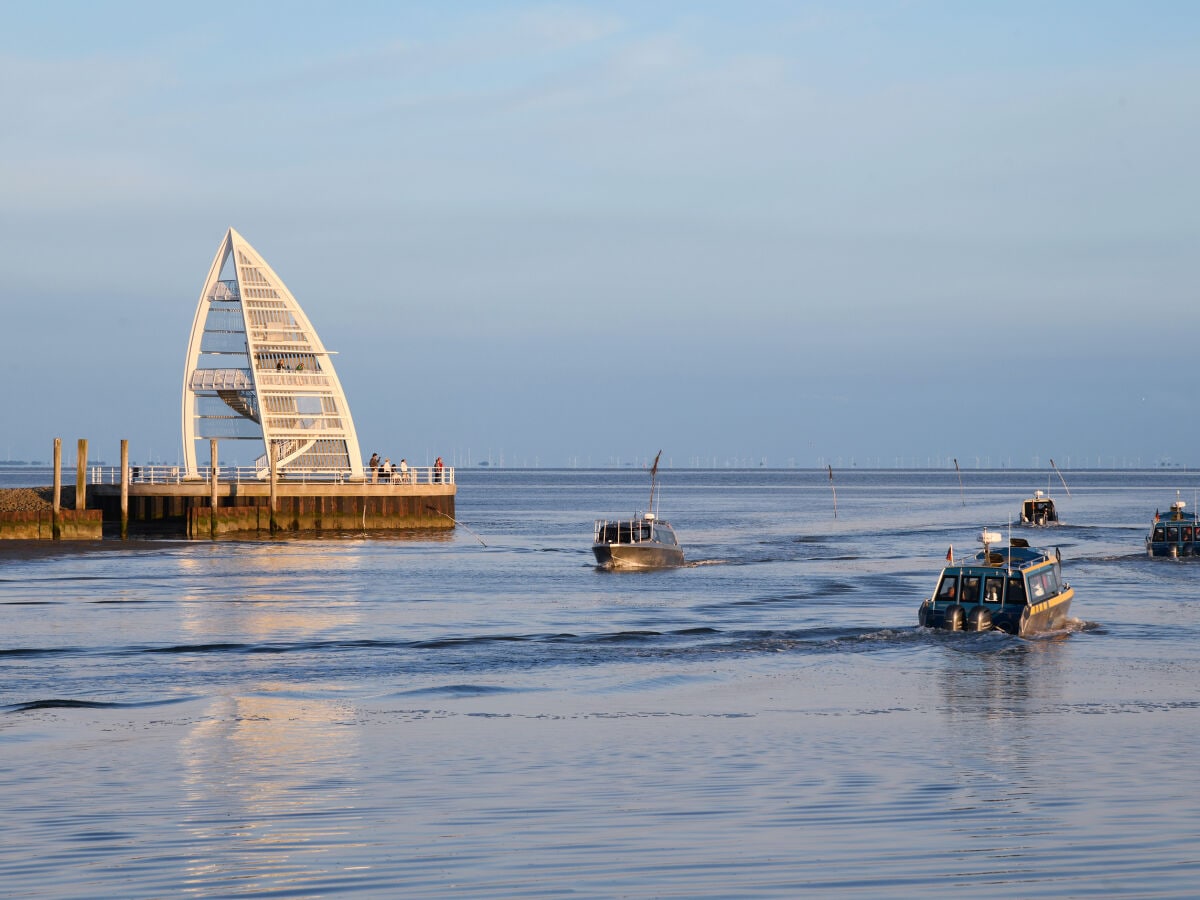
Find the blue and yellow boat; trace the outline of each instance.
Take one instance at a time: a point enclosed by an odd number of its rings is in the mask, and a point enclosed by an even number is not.
[[[1024,538],[1011,538],[1008,547],[998,550],[992,546],[1003,542],[1000,532],[984,530],[981,536],[983,549],[972,558],[955,559],[952,547],[947,557],[950,564],[943,568],[934,595],[922,602],[918,617],[920,626],[956,631],[986,631],[997,629],[1020,636],[1061,629],[1066,622],[1075,590],[1062,578],[1060,556],[1056,548],[1053,554],[1030,546]]]
[[[1163,516],[1156,510],[1150,533],[1146,537],[1146,547],[1149,556],[1176,558],[1186,556],[1200,556],[1200,522],[1197,522],[1197,514],[1184,511],[1186,504],[1180,500],[1176,500],[1171,506],[1167,515]]]

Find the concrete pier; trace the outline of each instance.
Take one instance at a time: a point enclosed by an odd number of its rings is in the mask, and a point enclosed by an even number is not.
[[[285,478],[276,483],[232,482],[128,483],[127,488],[127,534],[206,538],[235,533],[270,535],[274,519],[276,529],[283,532],[352,532],[409,529],[452,529],[454,525],[456,484],[378,484],[290,483]],[[121,523],[122,486],[113,484],[91,484],[89,506],[102,511],[104,523],[116,532]],[[271,509],[273,493],[275,509]]]

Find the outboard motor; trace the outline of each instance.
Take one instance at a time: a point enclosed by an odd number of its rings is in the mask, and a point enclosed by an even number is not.
[[[980,632],[989,631],[993,628],[992,618],[989,610],[981,605],[972,608],[966,618],[966,630]]]
[[[959,604],[951,604],[944,611],[943,627],[947,630],[956,632],[964,630],[965,612],[964,607]]]

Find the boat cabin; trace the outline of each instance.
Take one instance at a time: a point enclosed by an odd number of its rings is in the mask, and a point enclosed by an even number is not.
[[[1146,541],[1148,555],[1152,557],[1165,557],[1200,556],[1200,525],[1197,521],[1197,513],[1185,511],[1186,503],[1178,500],[1172,504],[1166,517],[1156,511],[1150,534]]]
[[[1038,525],[1058,524],[1058,518],[1054,502],[1046,493],[1040,490],[1036,490],[1033,497],[1025,500],[1022,505],[1021,516],[1021,522],[1025,524]]]
[[[671,526],[665,522],[659,522],[648,516],[640,519],[612,520],[597,520],[595,524],[594,544],[631,544],[643,542],[652,542],[674,546],[678,546],[677,538]]]

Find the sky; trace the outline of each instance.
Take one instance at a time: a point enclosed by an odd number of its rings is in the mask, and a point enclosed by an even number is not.
[[[114,460],[125,437],[134,460],[178,460],[184,356],[199,293],[226,229],[236,227],[284,280],[335,357],[364,453],[469,464],[564,466],[641,464],[661,448],[668,465],[1046,467],[1200,464],[1192,342],[1200,324],[1200,5],[1188,2],[953,2],[369,3],[68,3],[6,4],[0,48],[0,360],[6,404],[0,419],[0,459],[49,459],[53,438],[89,438],[92,457]]]

